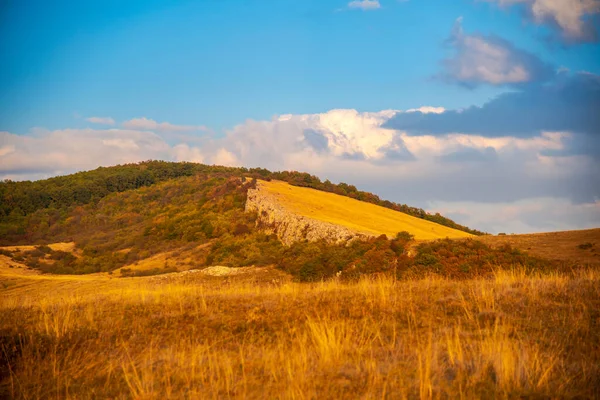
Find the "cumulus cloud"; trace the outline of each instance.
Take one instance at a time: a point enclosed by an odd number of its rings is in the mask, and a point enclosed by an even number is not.
[[[208,129],[204,126],[184,125],[175,125],[168,122],[164,122],[160,123],[152,119],[149,119],[145,117],[135,118],[124,122],[123,121],[122,126],[127,129],[138,130],[144,130],[166,132],[180,132],[201,131],[205,131]]]
[[[377,160],[382,158],[386,147],[393,142],[395,134],[392,130],[382,128],[382,124],[398,112],[394,110],[361,113],[351,109],[336,109],[325,113],[300,115],[282,115],[270,121],[257,121],[249,120],[227,132],[225,137],[221,141],[229,151],[236,155],[236,159],[242,161],[244,165],[260,165],[272,169],[293,168],[295,157],[311,159],[316,155],[323,157],[331,156],[336,158]]]
[[[592,21],[595,15],[600,13],[600,0],[486,0],[490,2],[495,2],[502,6],[509,6],[517,4],[524,5],[533,21],[538,24],[549,24],[557,29],[560,33],[561,38],[567,43],[588,42],[597,41],[598,37]]]
[[[200,148],[192,146],[186,143],[181,143],[174,146],[172,151],[174,160],[179,162],[184,161],[200,163],[204,163],[206,158],[203,154]]]
[[[446,111],[444,107],[440,107],[422,106],[423,107],[412,109],[406,110],[406,112],[419,112],[424,114],[431,113],[440,114]]]
[[[114,119],[110,117],[90,117],[85,119],[87,120],[87,121],[95,124],[110,125],[114,125],[115,123]]]
[[[333,110],[326,113],[306,115],[285,115],[270,121],[249,121],[234,128],[218,141],[219,148],[226,148],[234,157],[235,163],[230,165],[260,166],[275,170],[288,169],[307,171],[335,181],[349,181],[392,199],[422,206],[428,200],[495,202],[510,202],[531,197],[566,197],[575,202],[589,202],[600,196],[600,176],[598,172],[598,161],[588,155],[570,154],[570,147],[579,134],[557,131],[543,131],[524,137],[509,135],[490,137],[484,134],[447,132],[440,134],[414,133],[387,127],[389,118],[400,118],[411,113],[391,110],[378,113],[360,113],[355,110]]]
[[[177,149],[172,148],[157,133],[118,129],[97,130],[93,129],[65,129],[52,131],[38,131],[32,136],[17,135],[6,132],[0,132],[0,142],[12,151],[0,152],[0,174],[1,178],[24,179],[44,177],[104,166],[155,159],[177,159]]]
[[[348,8],[352,9],[373,10],[381,8],[381,6],[378,0],[354,0],[348,3]]]
[[[456,22],[450,37],[446,42],[455,53],[452,57],[445,59],[442,63],[444,70],[440,75],[442,79],[469,87],[474,87],[480,84],[503,85],[521,85],[532,82],[544,81],[551,77],[553,73],[552,67],[546,64],[533,54],[517,48],[507,41],[497,36],[486,36],[478,34],[469,35],[464,33],[462,26],[462,18],[458,18]]]

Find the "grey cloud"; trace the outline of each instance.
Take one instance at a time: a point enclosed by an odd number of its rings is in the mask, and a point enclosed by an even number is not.
[[[582,133],[574,136],[568,141],[568,145],[563,149],[559,150],[553,150],[549,149],[541,152],[542,155],[553,157],[570,156],[589,156],[595,158],[600,159],[600,130],[593,133]]]
[[[547,24],[554,32],[554,39],[558,39],[565,43],[570,44],[592,42],[596,42],[598,38],[596,27],[598,24],[598,15],[600,12],[600,0],[490,0],[483,0],[497,3],[501,6],[510,6],[516,4],[524,5],[524,8],[529,19],[538,24]]]
[[[455,162],[453,163],[462,162],[492,162],[497,160],[497,154],[494,148],[488,147],[484,149],[480,149],[470,148],[465,147],[465,148],[446,154],[440,157],[440,160],[444,162]]]
[[[391,144],[385,148],[380,150],[383,150],[384,159],[378,163],[382,164],[391,162],[410,161],[415,161],[416,157],[408,150],[405,144],[400,136],[396,134]]]
[[[328,151],[328,141],[326,137],[321,133],[313,129],[304,129],[304,139],[307,144],[317,152],[324,152]]]
[[[438,75],[443,80],[472,88],[481,84],[521,86],[534,82],[541,82],[553,77],[553,67],[545,63],[533,54],[515,47],[509,42],[497,36],[486,36],[478,34],[469,35],[464,33],[462,27],[462,19],[458,18],[447,44],[454,52],[453,56],[442,61],[444,71]]]
[[[384,126],[390,128],[407,131],[411,134],[431,134],[436,135],[457,132],[468,134],[477,134],[490,137],[509,136],[529,137],[537,135],[542,131],[566,131],[585,134],[597,138],[600,132],[600,77],[589,73],[580,73],[574,74],[560,73],[552,83],[546,85],[530,86],[520,91],[506,93],[501,95],[480,107],[473,107],[460,111],[447,111],[441,114],[401,113],[390,119]]]
[[[384,156],[386,160],[399,161],[413,161],[417,158],[404,147],[403,148],[393,149],[389,149],[385,151]]]
[[[350,152],[344,152],[341,156],[342,159],[347,160],[358,161],[362,161],[366,160],[366,158],[364,154],[360,152],[348,153]]]

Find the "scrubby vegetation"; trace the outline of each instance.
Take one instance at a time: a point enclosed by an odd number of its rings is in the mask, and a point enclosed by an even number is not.
[[[347,244],[331,244],[323,240],[315,242],[298,242],[286,248],[274,235],[268,235],[252,229],[254,216],[244,213],[240,209],[222,213],[208,211],[217,203],[207,202],[210,206],[192,219],[193,223],[184,231],[193,238],[173,234],[170,225],[156,224],[146,226],[145,221],[163,217],[160,206],[143,208],[151,214],[151,218],[141,218],[139,223],[119,224],[120,213],[116,221],[105,214],[107,225],[117,224],[115,229],[95,231],[96,220],[63,225],[69,234],[78,234],[75,239],[81,244],[81,254],[78,258],[71,253],[41,245],[26,251],[4,252],[17,261],[47,273],[64,274],[82,274],[96,272],[108,272],[158,253],[176,250],[172,254],[189,250],[194,261],[190,268],[218,265],[235,267],[272,265],[304,282],[317,281],[337,277],[346,280],[354,280],[376,273],[391,274],[399,278],[412,278],[433,275],[457,279],[467,279],[475,277],[489,277],[497,267],[519,265],[532,270],[546,270],[564,268],[565,264],[530,256],[508,245],[494,249],[476,240],[439,240],[415,245],[411,233],[400,231],[395,238],[389,239],[384,235],[365,240],[357,240]],[[146,276],[177,271],[173,266],[164,266],[142,271],[122,269],[119,276]],[[230,194],[219,198],[225,201],[233,199],[240,188],[229,181],[219,191],[231,190]],[[182,202],[168,203],[185,210],[186,198]],[[127,200],[138,204],[137,196],[129,194]],[[185,219],[182,215],[175,223],[185,226]],[[202,196],[202,191],[194,192]]]
[[[529,272],[538,271],[552,271],[563,270],[581,267],[581,265],[573,263],[554,261],[533,256],[507,244],[493,248],[477,240],[453,240],[445,239],[419,244],[416,249],[416,256],[409,263],[406,271],[411,274],[433,273],[453,279],[467,279],[473,277],[489,277],[493,275],[494,271],[503,266],[508,268],[517,265]]]
[[[254,228],[256,215],[243,212],[247,190],[256,183],[246,175],[283,179],[299,185],[314,186],[317,180],[305,174],[287,173],[271,173],[265,170],[251,170],[204,166],[200,164],[150,162],[109,168],[36,182],[6,182],[1,185],[3,192],[2,240],[5,244],[74,241],[79,249],[76,255],[42,246],[30,251],[10,253],[14,260],[45,272],[62,274],[106,272],[134,263],[158,253],[177,250],[189,252],[189,269],[218,264],[229,266],[274,265],[304,281],[315,281],[341,274],[345,279],[353,279],[369,273],[394,271],[398,274],[411,275],[434,273],[444,276],[463,278],[489,274],[493,265],[543,265],[540,260],[514,251],[509,247],[493,249],[474,241],[460,242],[443,241],[417,246],[415,259],[407,257],[408,236],[391,239],[381,237],[348,245],[332,245],[324,242],[295,244],[287,249],[274,237],[263,234]],[[346,194],[355,192],[352,186],[341,184],[335,187],[325,182],[324,190]],[[131,276],[173,271],[169,269],[153,267],[151,272],[130,272]]]
[[[223,236],[236,235],[241,224],[253,225],[253,216],[243,212],[247,187],[253,184],[250,180],[242,184],[239,179],[217,174],[202,174],[159,183],[152,186],[111,195],[94,202],[65,209],[46,208],[38,210],[26,218],[27,223],[23,237],[34,243],[38,242],[74,241],[80,253],[78,257],[61,260],[56,253],[47,254],[39,250],[15,255],[22,258],[30,265],[46,272],[59,273],[87,273],[109,271],[145,258],[157,253],[184,247],[193,248]],[[201,264],[203,252],[198,252],[198,259]],[[64,262],[52,262],[53,257]]]
[[[414,249],[415,257],[408,257],[409,248],[414,247],[411,233],[402,232],[392,239],[382,236],[349,244],[332,245],[323,241],[311,243],[300,242],[285,248],[275,236],[267,235],[255,229],[255,215],[244,212],[247,190],[256,184],[255,180],[232,177],[227,172],[213,172],[172,179],[149,186],[108,195],[96,201],[62,210],[43,208],[28,216],[24,237],[31,242],[57,241],[76,242],[77,253],[55,250],[43,244],[27,251],[15,251],[8,254],[16,261],[47,273],[66,274],[81,274],[111,271],[149,258],[156,254],[169,252],[175,260],[178,253],[186,253],[188,261],[185,269],[216,265],[223,265],[232,267],[273,265],[302,281],[317,281],[335,276],[348,280],[375,273],[393,273],[400,277],[430,274],[461,279],[492,274],[492,266],[515,264],[547,269],[555,264],[532,257],[506,246],[494,249],[474,240],[460,241],[445,240],[421,244]],[[165,269],[161,264],[144,271],[123,271],[117,276],[144,276],[177,271],[173,265]]]
[[[305,281],[325,279],[343,270],[347,276],[357,277],[368,273],[402,269],[408,260],[404,252],[409,241],[382,237],[349,246],[320,243],[298,243],[287,249],[274,237],[263,234],[255,228],[256,215],[244,212],[247,190],[256,185],[256,180],[248,176],[282,179],[303,186],[320,186],[318,178],[294,172],[272,173],[266,170],[218,167],[187,163],[147,162],[108,168],[35,182],[5,182],[0,185],[0,194],[3,200],[0,210],[0,243],[5,244],[47,243],[60,241],[76,243],[77,253],[54,251],[47,246],[39,246],[33,250],[10,253],[14,260],[47,273],[80,274],[111,271],[165,252],[186,252],[188,269],[217,264],[229,266],[275,265]],[[374,196],[358,193],[352,185],[335,185],[325,182],[320,188],[376,203]],[[153,267],[151,272],[132,271],[129,275],[152,274],[174,270]]]
[[[207,398],[307,398],[330,399],[363,398],[486,398],[597,398],[600,388],[600,331],[596,325],[600,303],[600,277],[597,270],[584,270],[573,273],[528,273],[519,268],[495,272],[491,279],[457,281],[432,279],[398,281],[391,277],[364,277],[357,282],[343,283],[338,280],[305,284],[287,282],[273,272],[225,278],[190,276],[178,279],[142,278],[114,279],[100,276],[69,277],[38,275],[16,279],[8,289],[0,289],[0,398],[110,398],[114,399]]]

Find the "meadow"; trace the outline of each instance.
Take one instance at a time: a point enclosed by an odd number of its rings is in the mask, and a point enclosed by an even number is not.
[[[175,274],[138,278],[112,278],[106,274],[79,276],[52,276],[3,266],[0,276],[1,397],[24,399],[74,398],[152,399],[157,398],[249,398],[321,399],[388,398],[597,398],[600,390],[600,272],[596,269],[583,269],[570,273],[527,273],[521,268],[498,270],[492,278],[456,281],[434,277],[401,281],[385,275],[369,276],[347,284],[334,279],[315,283],[294,283],[287,274],[265,267],[248,274],[220,277]]]

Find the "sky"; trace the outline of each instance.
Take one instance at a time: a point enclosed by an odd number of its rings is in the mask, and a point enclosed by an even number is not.
[[[0,10],[0,179],[32,180],[123,163],[155,159],[309,172],[333,181],[350,183],[390,200],[439,212],[468,226],[493,233],[518,233],[600,227],[600,0],[318,0],[236,1],[232,0],[162,1],[56,1],[2,0]]]

